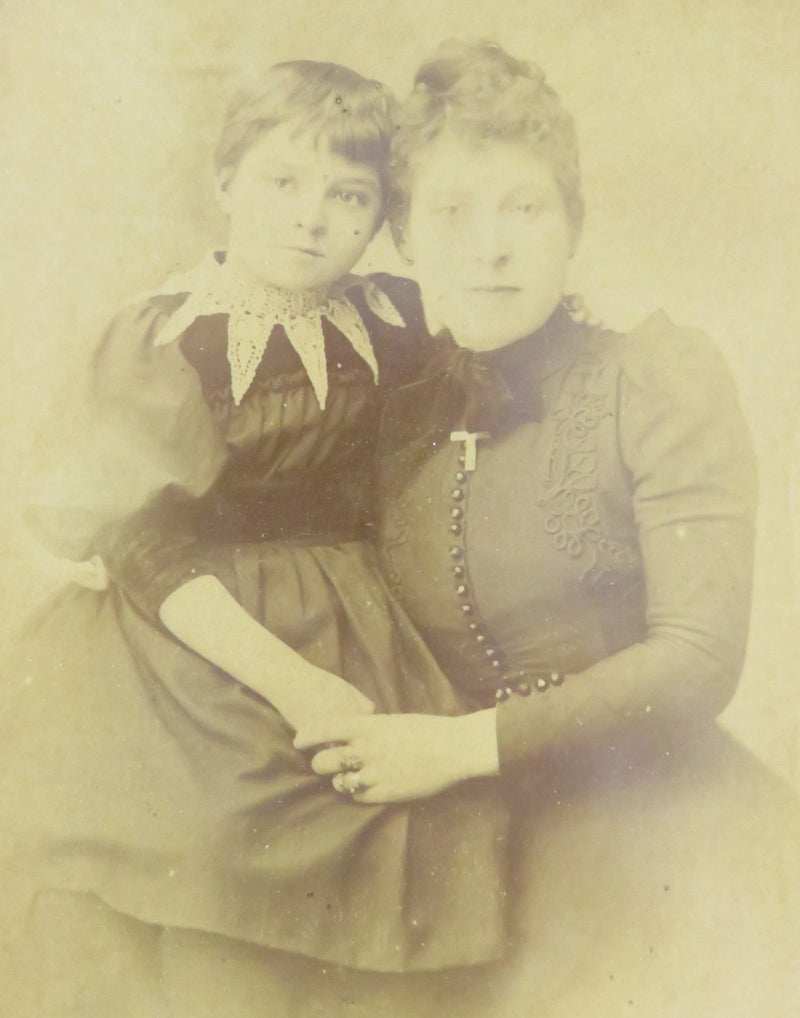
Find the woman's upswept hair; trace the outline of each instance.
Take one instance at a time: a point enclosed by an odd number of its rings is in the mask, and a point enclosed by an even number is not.
[[[526,142],[550,163],[576,239],[580,232],[584,209],[581,191],[577,138],[573,121],[557,94],[546,82],[544,73],[537,65],[514,59],[499,46],[488,41],[467,42],[451,40],[443,43],[422,64],[417,72],[413,91],[400,109],[399,124],[392,146],[393,195],[390,216],[395,227],[401,227],[406,218],[415,161],[418,154],[447,128],[452,128],[458,135],[479,142],[494,139]]]
[[[391,139],[395,129],[397,105],[392,93],[379,81],[365,78],[353,70],[337,64],[307,60],[282,62],[267,70],[257,81],[240,90],[229,106],[215,153],[215,167],[218,174],[236,169],[247,150],[267,131],[283,122],[297,123],[299,132],[310,132],[317,141],[325,143],[330,150],[353,162],[372,166],[379,175],[385,202],[389,192],[389,156]]]

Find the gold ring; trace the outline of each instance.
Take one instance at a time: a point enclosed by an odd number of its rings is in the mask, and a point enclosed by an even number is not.
[[[366,791],[369,786],[358,778],[351,782],[347,780],[347,775],[353,772],[340,772],[333,776],[332,784],[335,790],[341,793],[352,797],[362,792]]]
[[[361,770],[363,766],[363,760],[356,754],[351,752],[349,753],[345,751],[340,756],[339,768],[340,772],[357,772]]]

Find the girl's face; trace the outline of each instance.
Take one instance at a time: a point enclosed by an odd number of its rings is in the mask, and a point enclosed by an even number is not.
[[[227,262],[235,272],[255,282],[292,290],[326,288],[349,272],[362,255],[377,228],[382,198],[380,182],[376,171],[368,165],[353,163],[298,130],[295,124],[282,123],[260,136],[246,152],[232,175],[220,179],[220,204],[229,217]]]
[[[404,251],[411,257],[422,292],[429,327],[448,327],[459,344],[478,351],[502,347],[537,330],[549,317],[562,297],[574,236],[550,164],[521,141],[493,139],[485,143],[472,142],[446,130],[422,152],[413,170],[409,218],[405,228]]]

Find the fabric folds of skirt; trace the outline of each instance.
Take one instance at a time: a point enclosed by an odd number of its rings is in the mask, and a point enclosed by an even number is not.
[[[9,821],[17,851],[36,864],[34,884],[95,893],[114,909],[149,923],[204,931],[356,968],[396,972],[478,964],[498,957],[505,948],[506,808],[492,782],[470,782],[433,799],[391,806],[363,806],[340,797],[292,746],[292,731],[270,706],[175,640],[159,624],[141,613],[121,590],[100,593],[75,589],[61,596],[31,633],[8,681],[4,732],[11,762],[6,775],[17,807]],[[378,576],[370,547],[355,543],[329,547],[246,545],[219,550],[227,574],[235,577],[232,593],[257,619],[311,661],[352,681],[385,712],[461,713],[462,705]]]

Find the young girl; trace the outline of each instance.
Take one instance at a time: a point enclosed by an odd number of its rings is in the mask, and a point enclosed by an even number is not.
[[[10,688],[12,725],[7,744],[17,802],[28,798],[14,833],[37,865],[35,902],[24,933],[30,944],[44,928],[50,946],[34,953],[56,969],[38,973],[30,1013],[68,1014],[78,1000],[93,1013],[124,1014],[143,986],[141,967],[167,944],[174,956],[201,934],[217,960],[247,943],[263,969],[270,948],[357,969],[400,972],[478,963],[496,956],[504,943],[499,867],[505,814],[480,782],[415,805],[363,806],[341,792],[358,790],[359,759],[342,753],[336,791],[292,745],[294,730],[324,716],[382,712],[461,713],[462,705],[379,577],[368,542],[371,452],[383,392],[406,376],[418,358],[403,327],[403,290],[391,301],[375,282],[348,275],[382,221],[393,107],[383,87],[339,66],[302,61],[273,67],[262,88],[240,98],[230,110],[216,155],[219,202],[229,218],[228,249],[116,317],[93,361],[93,399],[99,411],[94,497],[81,492],[66,513],[41,497],[34,522],[93,565],[82,570],[90,585],[63,594],[38,624]],[[126,991],[120,967],[135,942],[138,961]],[[166,1013],[183,1013],[173,998]]]

